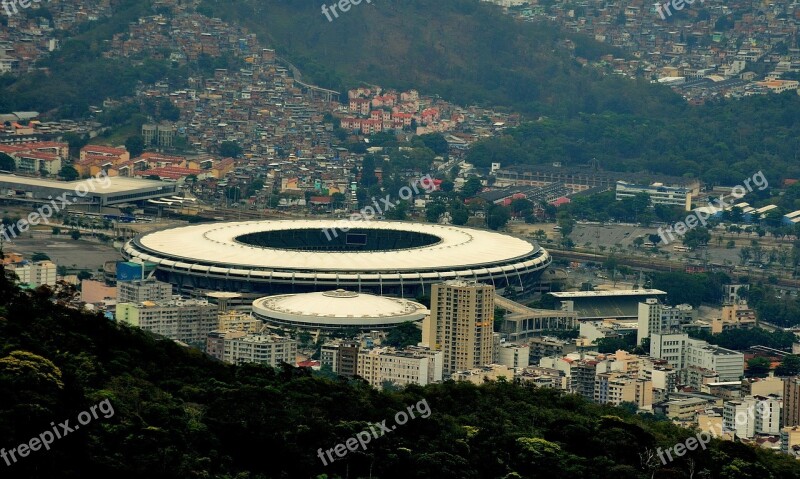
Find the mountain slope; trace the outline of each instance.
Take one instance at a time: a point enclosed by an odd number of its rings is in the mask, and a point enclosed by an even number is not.
[[[331,22],[322,14],[320,2],[305,0],[204,0],[203,12],[245,25],[299,67],[308,76],[324,86],[340,89],[363,81],[398,88],[416,88],[463,104],[482,103],[537,115],[571,116],[579,112],[591,113],[604,111],[660,115],[681,110],[684,102],[667,88],[613,77],[605,77],[572,59],[576,55],[594,60],[607,53],[622,55],[619,51],[581,36],[564,34],[551,25],[519,23],[494,6],[474,0],[379,0],[354,6]]]
[[[738,444],[712,441],[707,451],[699,450],[666,465],[642,458],[656,447],[669,447],[686,439],[691,433],[656,418],[632,415],[623,410],[591,404],[582,399],[553,390],[500,382],[479,386],[454,382],[381,393],[359,381],[333,380],[312,377],[308,370],[287,367],[276,370],[254,365],[236,367],[213,362],[200,353],[92,315],[54,305],[46,288],[24,293],[15,288],[0,271],[0,444],[7,452],[69,418],[74,426],[80,412],[108,399],[115,413],[109,417],[101,416],[53,443],[49,451],[38,450],[8,466],[0,462],[3,478],[83,478],[87,477],[142,478],[262,478],[363,477],[404,479],[453,478],[534,478],[546,471],[551,477],[600,478],[672,478],[685,477],[690,467],[699,472],[707,469],[712,477],[800,478],[800,466],[788,457]],[[424,400],[430,409],[430,417],[414,419],[327,466],[318,459],[318,448],[329,449],[384,419],[392,426],[396,413]]]

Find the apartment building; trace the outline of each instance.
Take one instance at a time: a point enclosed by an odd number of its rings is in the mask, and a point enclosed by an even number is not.
[[[787,426],[782,428],[780,436],[781,438],[781,452],[796,458],[800,458],[800,426]]]
[[[553,337],[543,336],[532,338],[528,341],[530,356],[530,364],[538,364],[542,357],[557,356],[561,356],[568,354],[577,350],[576,345],[569,341]]]
[[[51,286],[55,286],[57,279],[57,265],[50,261],[29,262],[24,262],[7,265],[7,269],[15,274],[21,284],[26,284],[35,287],[44,285]]]
[[[233,364],[254,363],[277,367],[284,363],[295,365],[297,353],[297,341],[293,339],[271,334],[253,334],[242,331],[214,331],[208,334],[206,346],[209,354],[225,362]]]
[[[439,351],[432,351],[426,348],[411,347],[404,350],[397,350],[393,348],[383,347],[359,351],[357,359],[357,375],[364,379],[371,385],[379,388],[388,383],[400,386],[411,384],[425,385],[442,380],[443,353]]]
[[[512,381],[514,377],[514,370],[505,365],[497,364],[489,364],[484,366],[462,371],[458,371],[452,375],[451,379],[458,381],[466,381],[474,384],[479,385],[487,381],[496,381],[502,378],[508,381]]]
[[[529,366],[530,362],[530,347],[527,345],[518,345],[511,343],[502,343],[497,349],[497,358],[496,363],[505,365],[512,368],[521,368]]]
[[[244,331],[248,333],[257,333],[261,332],[265,325],[263,322],[253,317],[248,313],[234,310],[230,310],[223,313],[218,313],[218,329],[222,331],[230,331],[234,330],[239,331]]]
[[[320,363],[322,367],[329,367],[331,371],[343,376],[350,377],[354,377],[357,373],[358,355],[362,345],[357,341],[350,340],[346,341],[339,340],[326,343],[321,347]]]
[[[691,305],[684,304],[673,307],[660,303],[656,298],[650,298],[638,304],[638,317],[637,344],[641,344],[644,338],[649,338],[652,333],[660,333],[671,332],[680,330],[681,326],[692,322],[694,318],[694,312]]]
[[[595,379],[598,361],[593,360],[588,360],[575,363],[571,368],[571,392],[578,394],[590,400],[594,400],[595,394]]]
[[[800,426],[800,377],[795,376],[783,378],[784,387],[783,389],[784,413],[783,426]]]
[[[609,373],[600,373],[596,375],[593,396],[594,402],[601,404],[611,404],[617,406],[623,402],[631,402],[636,404],[641,408],[649,408],[653,403],[653,390],[651,381],[631,374],[611,372]]]
[[[650,356],[667,360],[675,369],[685,369],[693,366],[698,368],[715,371],[719,376],[719,381],[739,381],[744,373],[744,357],[741,353],[709,344],[705,341],[689,338],[687,333],[671,333],[661,334],[655,333],[651,335],[650,350]]]
[[[723,425],[726,430],[734,432],[738,437],[750,439],[759,434],[776,435],[781,433],[781,423],[783,400],[778,394],[768,396],[748,396],[739,400],[728,401],[724,404],[723,413]]]
[[[194,299],[174,299],[165,301],[147,301],[136,303],[118,303],[116,307],[116,320],[190,345],[205,345],[208,334],[217,328],[218,322],[216,305],[210,303],[206,300]]]
[[[144,279],[146,280],[122,281],[117,282],[117,298],[119,303],[139,303],[147,301],[164,301],[172,299],[172,286],[170,283],[162,282],[152,279]]]
[[[650,356],[668,361],[671,366],[679,370],[685,368],[685,355],[686,343],[688,340],[688,335],[684,333],[655,333],[651,335],[650,348]]]
[[[493,351],[494,286],[465,281],[457,280],[431,285],[431,313],[423,326],[423,343],[443,352],[443,371],[446,378],[456,372],[480,367],[492,363]]]

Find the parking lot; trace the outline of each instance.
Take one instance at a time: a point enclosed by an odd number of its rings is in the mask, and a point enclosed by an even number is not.
[[[60,266],[64,266],[70,269],[84,269],[95,272],[102,267],[105,261],[122,259],[120,253],[111,246],[94,241],[81,239],[75,240],[63,235],[54,236],[43,232],[36,232],[31,239],[29,234],[4,243],[3,247],[4,251],[22,254],[26,259],[30,259],[33,253],[39,252],[48,255],[53,262]]]

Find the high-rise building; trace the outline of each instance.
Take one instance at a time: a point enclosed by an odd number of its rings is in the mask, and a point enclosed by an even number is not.
[[[494,286],[459,280],[455,280],[431,285],[431,313],[423,328],[423,343],[434,350],[441,350],[443,354],[443,371],[446,378],[458,371],[469,370],[492,363],[493,353]]]
[[[641,344],[642,340],[655,333],[679,332],[681,325],[689,323],[693,320],[693,309],[691,305],[684,304],[673,307],[660,303],[657,299],[651,298],[638,304],[638,321],[637,344]]]
[[[728,401],[724,404],[723,423],[726,430],[733,431],[740,438],[752,438],[757,434],[780,435],[782,426],[780,422],[783,402],[780,396],[775,395],[767,396],[747,396],[739,400]]]
[[[795,376],[793,377],[787,377],[783,379],[784,383],[783,395],[784,405],[784,415],[783,426],[800,426],[800,377]]]

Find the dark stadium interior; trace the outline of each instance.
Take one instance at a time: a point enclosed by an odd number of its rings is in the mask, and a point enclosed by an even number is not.
[[[384,229],[361,229],[355,228],[345,232],[335,229],[333,233],[317,229],[291,229],[251,233],[236,237],[235,241],[252,246],[281,249],[308,251],[330,251],[334,252],[357,251],[387,251],[417,248],[432,245],[442,241],[438,236],[423,233],[407,231]]]

